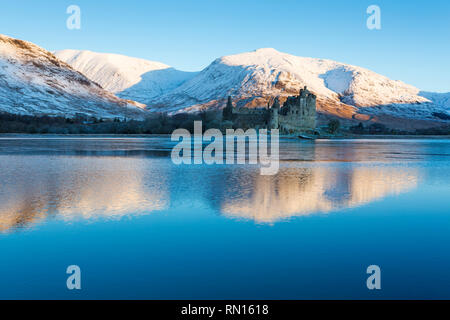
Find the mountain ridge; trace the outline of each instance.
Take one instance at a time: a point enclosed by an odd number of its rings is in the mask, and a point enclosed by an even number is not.
[[[99,115],[118,112],[117,105],[142,117],[146,115],[138,108],[147,105],[147,111],[169,113],[194,112],[223,108],[229,95],[238,107],[266,107],[277,96],[283,102],[288,96],[297,95],[300,88],[306,86],[317,95],[318,118],[325,121],[331,117],[337,117],[349,124],[360,121],[380,122],[396,128],[420,128],[446,124],[450,106],[450,93],[425,92],[401,81],[393,80],[364,68],[327,59],[300,57],[278,51],[272,48],[265,48],[218,58],[200,72],[186,72],[175,69],[163,63],[120,55],[79,50],[60,50],[53,54],[33,44],[3,36],[0,40],[0,80],[7,84],[0,88],[0,102],[5,102],[2,111],[24,112],[32,111],[31,102],[38,103],[40,112],[52,114],[83,112]],[[32,91],[24,95],[7,95],[8,80],[22,83],[19,92]],[[77,109],[70,101],[72,97],[79,104],[97,103],[97,107]],[[58,104],[51,98],[54,90],[48,86],[57,88]],[[74,109],[60,107],[65,103],[71,104]],[[70,85],[77,78],[77,91]],[[24,101],[27,108],[21,107]]]
[[[289,95],[297,95],[299,90],[305,86],[318,96],[318,111],[323,115],[337,117],[350,121],[381,121],[391,126],[399,119],[409,119],[415,127],[429,126],[431,122],[442,123],[441,119],[433,114],[438,113],[447,113],[448,105],[442,103],[448,94],[441,94],[441,99],[437,100],[438,94],[430,94],[425,98],[419,89],[400,81],[391,79],[364,68],[325,59],[299,57],[280,52],[272,48],[263,48],[254,51],[218,58],[195,77],[153,103],[148,104],[150,108],[169,105],[172,112],[179,112],[180,110],[197,111],[205,109],[225,106],[226,96],[232,96],[238,107],[257,107],[266,106],[274,96],[279,96],[283,102]],[[401,127],[407,127],[409,123],[403,123]]]
[[[187,80],[196,75],[196,72],[186,72],[175,69],[163,63],[111,53],[99,53],[86,50],[69,50],[54,51],[55,56],[62,60],[100,85],[105,89],[115,94],[119,97],[125,99],[135,100],[145,104],[160,95],[164,94],[172,89],[179,86]]]
[[[144,105],[135,102],[121,99],[108,92],[66,63],[58,59],[48,51],[30,42],[16,39],[0,34],[0,111],[4,112],[27,115],[46,115],[75,116],[79,114],[103,118],[124,117],[142,118]]]

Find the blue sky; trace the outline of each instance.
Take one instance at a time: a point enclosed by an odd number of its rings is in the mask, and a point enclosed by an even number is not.
[[[118,53],[162,62],[186,71],[200,70],[220,56],[248,51],[264,47],[272,47],[278,50],[300,56],[327,58],[368,68],[391,78],[404,81],[427,91],[450,92],[450,50],[450,2],[446,0],[370,0],[310,1],[294,0],[167,0],[161,1],[145,0],[70,0],[10,1],[2,0],[0,8],[0,33],[31,41],[49,50],[69,49],[84,49],[102,52]],[[82,13],[81,30],[70,30],[66,29],[67,7],[72,4],[79,5]],[[374,4],[381,8],[382,30],[370,30],[366,28],[367,7]]]

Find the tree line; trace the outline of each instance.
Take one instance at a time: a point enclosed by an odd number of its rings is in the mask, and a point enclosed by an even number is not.
[[[234,128],[232,121],[222,121],[222,113],[215,111],[204,111],[199,113],[181,113],[170,115],[163,113],[155,113],[150,115],[145,119],[141,121],[121,118],[109,119],[104,119],[79,115],[71,118],[56,116],[44,116],[20,115],[5,113],[0,113],[0,133],[45,134],[170,134],[175,130],[179,128],[183,128],[193,132],[194,128],[194,121],[202,121],[203,125],[203,130],[213,129],[221,129],[224,133],[226,129]],[[390,135],[403,135],[407,134],[428,135],[450,135],[450,125],[446,125],[427,129],[419,129],[411,132],[392,129],[388,128],[382,124],[376,123],[366,124],[360,123],[349,128],[342,128],[339,120],[330,120],[325,131],[330,134],[345,133],[349,133],[357,135],[368,134],[375,135],[379,134]]]
[[[194,121],[202,121],[204,129],[215,128],[221,128],[229,124],[221,122],[221,115],[213,111],[206,111],[197,114],[185,113],[170,115],[163,113],[157,113],[149,115],[145,120],[134,120],[121,118],[109,119],[104,119],[92,117],[78,116],[72,118],[68,118],[57,116],[42,116],[20,115],[5,113],[0,113],[0,133],[46,134],[170,134],[175,130],[179,128],[184,128],[192,132],[193,131]]]

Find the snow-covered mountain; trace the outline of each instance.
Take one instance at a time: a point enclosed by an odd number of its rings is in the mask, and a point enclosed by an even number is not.
[[[186,92],[185,98],[178,101],[183,108],[194,102],[204,103],[230,94],[239,97],[263,96],[269,94],[290,94],[298,91],[300,87],[306,85],[321,98],[339,99],[348,104],[362,107],[388,104],[393,102],[404,103],[411,103],[426,102],[425,98],[418,96],[419,90],[399,81],[394,81],[365,69],[328,60],[299,57],[279,52],[269,48],[246,53],[223,57],[215,61],[197,76],[175,90],[172,94],[179,94]],[[198,101],[188,101],[194,99]]]
[[[298,94],[299,89],[306,86],[318,96],[319,118],[338,117],[349,122],[362,121],[378,121],[397,128],[425,127],[447,123],[450,106],[450,93],[423,92],[413,86],[393,80],[363,68],[329,60],[294,56],[269,48],[219,58],[202,71],[197,73],[179,71],[164,64],[120,55],[71,50],[57,51],[54,55],[30,43],[0,36],[0,111],[23,113],[73,114],[80,112],[99,115],[115,115],[123,112],[142,115],[143,111],[134,107],[136,103],[121,98],[137,101],[147,105],[148,110],[174,113],[184,111],[193,112],[206,109],[223,107],[230,95],[238,106],[253,107],[267,106],[278,95],[282,101],[291,95]]]
[[[188,80],[194,77],[197,73],[180,71],[162,63],[115,54],[99,53],[89,51],[67,50],[63,50],[54,52],[56,57],[67,63],[80,72],[106,89],[114,93],[121,98],[134,100],[145,104],[160,96],[165,94],[178,87]]]
[[[162,97],[155,99],[148,107],[155,109],[162,107],[173,112],[184,110],[194,111],[212,107],[220,107],[224,105],[227,96],[231,95],[238,106],[254,107],[267,105],[271,97],[278,96],[282,98],[298,93],[299,89],[306,86],[318,96],[320,113],[338,116],[345,119],[362,120],[370,120],[375,117],[386,122],[395,122],[397,118],[425,121],[441,121],[432,114],[438,112],[446,112],[449,108],[443,97],[437,94],[422,94],[419,89],[400,81],[396,81],[363,68],[329,60],[299,57],[279,52],[275,49],[267,48],[250,52],[219,58],[197,75]]]
[[[38,114],[73,116],[79,113],[87,115],[106,118],[119,116],[124,117],[142,118],[145,114],[144,105],[131,101],[124,100],[105,90],[82,74],[75,70],[67,64],[58,59],[51,53],[29,42],[15,39],[0,34],[0,112],[4,112],[28,115],[40,115]]]
[[[424,97],[436,104],[440,105],[446,108],[447,111],[450,111],[450,92],[446,93],[425,92],[424,92],[420,92],[420,96]]]

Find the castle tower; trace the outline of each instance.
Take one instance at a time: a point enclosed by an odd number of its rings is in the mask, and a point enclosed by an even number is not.
[[[228,98],[228,99],[226,107],[223,110],[223,120],[226,121],[232,121],[233,119],[233,105],[232,100],[230,95]]]
[[[304,121],[305,125],[306,126],[310,128],[315,128],[316,126],[317,99],[316,100],[317,96],[310,92],[308,92],[308,94],[306,98],[306,113]]]
[[[270,109],[270,112],[269,117],[270,115],[269,124],[269,128],[272,129],[278,129],[279,127],[279,114],[280,106],[279,99],[280,98],[276,97],[274,103]]]
[[[309,89],[308,91],[307,86],[303,86],[305,87],[302,89],[300,89],[300,96],[301,98],[305,98],[309,93]]]
[[[310,93],[307,97],[306,100],[306,104],[307,110],[306,108],[307,114],[308,115],[315,115],[316,113],[316,97],[314,94]]]

